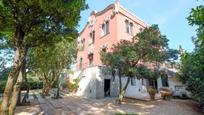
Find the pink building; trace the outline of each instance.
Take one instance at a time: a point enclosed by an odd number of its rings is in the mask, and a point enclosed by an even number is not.
[[[120,40],[129,40],[141,30],[148,25],[143,21],[128,11],[120,5],[118,0],[115,3],[108,6],[103,10],[99,12],[93,11],[90,15],[89,19],[86,25],[79,35],[78,40],[78,48],[76,69],[73,74],[72,79],[76,79],[76,78],[80,79],[79,86],[76,95],[81,96],[92,98],[103,98],[109,96],[114,97],[118,96],[119,92],[119,79],[117,75],[114,81],[111,75],[104,66],[101,66],[102,64],[100,60],[100,50],[110,51],[113,44],[120,42]],[[146,88],[152,85],[150,81],[146,79],[139,79],[135,78],[131,79],[131,83],[128,86],[125,95],[127,97],[135,98],[140,99],[148,99],[150,98]],[[169,75],[169,81],[165,82],[161,79],[161,77],[154,81],[158,89],[161,87],[168,86],[175,90],[177,86],[181,87],[183,85],[176,83],[171,79],[176,77]],[[126,82],[126,76],[122,80],[122,84]],[[155,97],[161,97],[158,93]],[[174,73],[175,73],[175,70],[170,70]]]
[[[77,65],[76,63],[77,70],[89,68],[88,67],[98,66],[102,65],[101,61],[100,60],[100,54],[99,54],[101,50],[105,50],[110,51],[112,45],[117,43],[121,40],[125,39],[130,41],[132,37],[142,29],[148,26],[147,25],[144,21],[143,21],[137,17],[121,6],[118,0],[116,0],[115,4],[111,4],[108,6],[103,10],[98,12],[95,11],[91,12],[89,19],[86,25],[82,31],[81,31],[79,36],[78,39],[78,48],[79,50],[77,54]]]

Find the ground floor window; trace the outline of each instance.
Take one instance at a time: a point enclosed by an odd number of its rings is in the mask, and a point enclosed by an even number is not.
[[[166,75],[165,77],[161,77],[162,82],[162,86],[165,87],[169,87],[168,78]]]
[[[131,86],[136,86],[136,79],[137,78],[133,77],[131,79]]]

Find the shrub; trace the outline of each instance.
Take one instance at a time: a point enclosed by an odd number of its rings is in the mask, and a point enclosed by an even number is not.
[[[21,86],[21,90],[25,90],[29,87],[27,86],[30,86],[30,89],[42,89],[43,87],[43,82],[39,81],[41,82],[37,81],[31,81],[33,82],[28,82],[26,85],[26,82],[23,82]]]
[[[1,80],[0,83],[0,93],[3,93],[5,88],[6,82],[6,80],[2,80],[0,79]]]
[[[69,91],[74,92],[76,92],[79,86],[79,79],[74,79],[73,82],[74,83],[68,82],[68,87]]]
[[[173,91],[172,91],[168,88],[162,87],[164,88],[160,88],[160,92],[162,99],[166,100],[171,98],[173,95]]]
[[[150,85],[147,89],[148,93],[149,93],[150,97],[151,100],[155,100],[155,95],[157,91],[156,89],[151,86]]]

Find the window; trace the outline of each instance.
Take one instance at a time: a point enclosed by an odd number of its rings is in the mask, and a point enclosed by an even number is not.
[[[83,59],[81,56],[80,61],[80,67],[78,68],[82,69]]]
[[[168,76],[164,76],[166,77],[161,77],[162,83],[163,88],[164,87],[168,87],[169,86],[168,81]]]
[[[102,24],[102,31],[101,35],[103,36],[109,33],[109,21],[106,21],[106,22]]]
[[[125,20],[126,32],[127,33],[131,35],[133,35],[133,23],[128,21],[129,20]]]
[[[94,44],[95,38],[95,31],[92,31],[90,34],[89,45]]]
[[[129,24],[130,28],[129,26],[130,30],[130,34],[133,35],[133,23],[131,23]]]
[[[83,38],[81,42],[81,49],[83,50],[85,47],[85,38]]]
[[[129,21],[127,20],[125,21],[126,27],[126,32],[129,33]]]
[[[102,49],[103,52],[107,52],[107,48],[105,47],[103,48]]]
[[[136,79],[137,78],[133,77],[131,79],[131,86],[136,86]]]
[[[89,57],[89,67],[93,66],[93,54],[89,54],[88,59]]]
[[[109,32],[109,21],[106,21],[106,34],[110,33]]]
[[[139,30],[142,31],[145,29],[142,27],[140,27]]]

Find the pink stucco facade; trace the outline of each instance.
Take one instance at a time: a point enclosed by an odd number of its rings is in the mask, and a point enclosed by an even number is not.
[[[84,28],[80,33],[78,39],[78,45],[77,60],[76,67],[78,70],[87,68],[91,66],[98,66],[102,65],[101,61],[100,60],[100,54],[99,54],[102,49],[106,49],[106,51],[110,51],[112,46],[112,45],[117,43],[121,40],[131,40],[132,37],[142,29],[148,26],[147,25],[144,21],[143,21],[128,11],[119,4],[119,2],[115,2],[117,3],[111,4],[108,6],[103,10],[99,12],[97,12],[93,11],[90,15],[89,19],[86,26]],[[94,41],[93,43],[93,39],[94,37]]]

